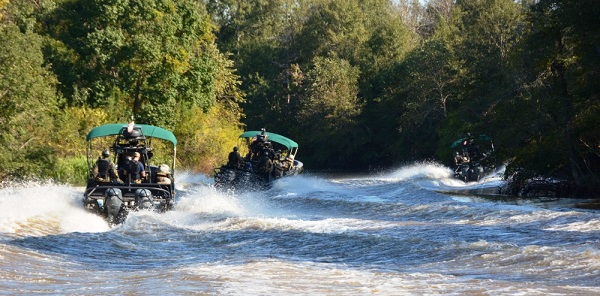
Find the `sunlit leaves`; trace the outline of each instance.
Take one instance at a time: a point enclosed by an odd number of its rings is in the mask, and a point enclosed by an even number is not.
[[[52,163],[47,161],[53,156],[52,149],[49,145],[53,123],[53,116],[57,114],[57,96],[55,90],[56,80],[54,76],[44,65],[41,49],[42,39],[39,35],[30,32],[22,33],[14,24],[0,24],[0,122],[2,129],[0,136],[0,176],[7,174],[17,176],[24,176],[35,175],[42,171],[48,172]]]
[[[178,103],[194,105],[206,109],[216,104],[215,89],[218,53],[210,46],[214,42],[208,17],[200,4],[192,1],[160,1],[156,0],[134,1],[76,1],[68,2],[49,19],[62,23],[69,23],[82,29],[81,34],[63,34],[63,32],[53,32],[53,36],[60,39],[77,53],[77,57],[57,56],[59,63],[68,64],[81,74],[81,79],[74,81],[73,89],[86,89],[88,97],[85,102],[93,106],[108,106],[115,102],[119,103],[139,120],[148,123],[169,126],[173,124],[175,113],[174,106]],[[71,9],[85,7],[79,14],[70,13]],[[69,81],[69,73],[61,73],[66,81]]]
[[[336,125],[352,121],[354,117],[361,113],[361,105],[357,96],[358,92],[358,86],[357,84],[359,73],[358,69],[350,65],[348,61],[336,58],[328,58],[316,57],[314,61],[314,68],[307,73],[308,79],[307,85],[308,87],[307,96],[303,101],[300,113],[302,120],[320,120],[325,119],[329,126],[328,128],[334,130]]]

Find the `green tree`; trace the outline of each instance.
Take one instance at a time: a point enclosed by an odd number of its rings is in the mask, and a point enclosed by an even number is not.
[[[243,83],[242,88],[246,95],[247,103],[243,105],[246,114],[245,121],[246,125],[256,128],[265,127],[269,129],[273,127],[280,132],[288,128],[289,124],[286,119],[296,113],[298,100],[297,88],[293,76],[303,71],[298,62],[299,57],[297,47],[297,32],[301,30],[309,1],[270,0],[252,1],[231,0],[229,1],[206,1],[208,9],[218,27],[219,46],[222,51],[231,53]]]
[[[136,121],[173,127],[176,104],[199,107],[205,111],[216,103],[215,90],[219,53],[215,46],[208,15],[197,1],[164,1],[156,0],[134,1],[107,1],[103,0],[87,1],[70,0],[65,2],[46,19],[47,32],[57,40],[47,53],[52,62],[58,64],[58,75],[63,85],[68,89],[64,90],[71,105],[84,104],[94,107],[119,106],[136,117]]]
[[[352,1],[325,1],[324,3],[313,6],[310,10],[304,26],[298,37],[301,45],[300,50],[301,54],[304,58],[309,60],[314,56],[332,57],[345,59],[354,64],[358,62],[362,46],[368,39],[369,35],[365,25],[366,21],[364,12],[361,9],[359,3]]]
[[[509,103],[521,88],[519,67],[515,67],[513,57],[518,51],[526,27],[524,6],[509,0],[479,0],[475,1],[458,1],[447,22],[442,18],[433,38],[441,40],[450,51],[453,57],[450,61],[449,70],[454,71],[452,100],[447,102],[447,113],[445,122],[437,128],[439,141],[436,155],[450,163],[450,143],[467,132],[488,134],[500,142],[504,141],[505,124],[506,110],[499,107]]]
[[[441,143],[438,131],[448,124],[449,113],[456,107],[456,101],[459,94],[458,83],[462,72],[464,72],[462,64],[457,60],[453,51],[441,39],[432,39],[413,51],[402,64],[404,83],[398,95],[405,96],[400,107],[401,113],[397,118],[397,124],[402,131],[393,147],[405,153],[419,159],[431,157],[436,154],[437,145],[430,145],[434,143]],[[447,145],[442,145],[442,154],[448,154]]]
[[[512,104],[518,109],[528,108],[528,114],[520,122],[527,130],[521,130],[518,140],[524,148],[512,147],[511,152],[516,156],[511,170],[525,168],[529,171],[529,175],[557,176],[572,180],[581,187],[598,188],[600,169],[600,134],[597,128],[592,128],[600,123],[599,87],[596,82],[600,77],[600,57],[598,50],[600,43],[600,29],[597,25],[600,20],[600,9],[595,1],[539,1],[532,8],[530,15],[531,26],[519,57],[526,66],[527,74],[523,83],[523,91]]]
[[[515,86],[511,74],[510,56],[522,37],[521,31],[524,26],[524,12],[521,6],[510,0],[479,0],[475,1],[458,1],[455,13],[452,20],[453,24],[448,40],[464,67],[464,71],[461,75],[462,94],[459,99],[465,100],[462,108],[457,110],[466,121],[466,128],[470,125],[474,128],[478,128],[486,124],[494,106],[500,101],[509,97],[514,94]],[[465,108],[471,112],[466,112]]]
[[[314,67],[308,71],[306,80],[307,92],[301,103],[302,108],[298,116],[305,133],[300,137],[302,144],[307,146],[306,159],[318,166],[331,165],[335,166],[350,165],[348,161],[356,151],[357,146],[353,138],[355,131],[357,117],[361,111],[362,104],[358,97],[358,82],[359,72],[358,68],[351,66],[348,61],[337,58],[329,58],[315,57]]]
[[[220,53],[216,45],[216,38],[212,32],[214,28],[202,2],[190,1],[147,0],[143,1],[117,1],[97,0],[91,1],[65,0],[59,2],[56,8],[44,14],[40,21],[40,32],[48,36],[45,51],[47,62],[51,64],[60,81],[59,89],[65,98],[62,107],[75,113],[56,116],[56,122],[65,129],[58,129],[54,135],[63,139],[53,145],[61,151],[61,157],[69,158],[84,153],[76,143],[78,138],[82,139],[93,126],[109,122],[123,122],[134,116],[136,122],[159,125],[174,131],[185,153],[180,153],[178,159],[182,167],[202,170],[207,173],[218,163],[220,154],[196,153],[203,149],[212,152],[225,151],[231,147],[227,140],[211,141],[197,141],[199,135],[217,130],[221,134],[238,134],[241,127],[240,119],[244,116],[240,104],[244,102],[244,94],[239,90],[240,80],[228,55]],[[78,160],[60,162],[64,170]],[[71,134],[65,134],[65,130],[70,130]]]
[[[21,32],[17,26],[10,23],[0,23],[0,124],[2,128],[0,135],[0,179],[7,176],[22,177],[27,176],[50,175],[54,162],[55,152],[50,144],[54,122],[53,118],[57,113],[57,98],[55,86],[57,82],[55,77],[44,64],[42,52],[42,37],[32,32]]]

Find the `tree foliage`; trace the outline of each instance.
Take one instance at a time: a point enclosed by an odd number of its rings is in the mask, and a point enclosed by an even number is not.
[[[2,128],[0,135],[0,162],[3,166],[0,170],[0,178],[7,175],[19,177],[33,176],[50,172],[52,168],[53,147],[49,145],[52,137],[53,116],[58,113],[57,104],[57,97],[55,86],[57,82],[55,76],[45,67],[41,49],[42,45],[42,37],[32,32],[22,32],[15,24],[9,23],[0,24],[0,124]]]
[[[309,131],[300,137],[301,141],[307,145],[307,159],[318,165],[326,166],[329,161],[344,162],[356,149],[355,143],[348,141],[355,132],[356,120],[361,111],[362,105],[358,97],[358,88],[357,84],[359,73],[357,68],[351,66],[349,62],[343,59],[315,57],[314,67],[307,72],[305,84],[307,89],[305,97],[302,98],[300,103],[301,107],[297,116],[303,131]],[[320,153],[321,149],[339,151],[335,156]]]
[[[520,134],[520,141],[527,145],[522,148],[513,146],[511,150],[519,166],[527,168],[530,174],[551,175],[569,179],[582,186],[598,186],[600,170],[600,133],[591,125],[599,123],[599,101],[600,89],[596,82],[600,77],[600,28],[591,24],[600,21],[600,11],[594,1],[539,1],[532,8],[529,14],[529,28],[519,57],[527,66],[524,70],[523,93],[516,97],[514,105],[517,109],[527,108],[528,113],[521,121],[528,129]]]
[[[80,165],[84,138],[91,128],[104,123],[125,122],[133,115],[137,122],[158,125],[174,130],[182,142],[193,141],[185,138],[185,129],[216,128],[232,133],[240,130],[243,112],[239,105],[244,99],[239,89],[240,82],[231,60],[217,49],[212,25],[202,3],[195,1],[107,1],[103,0],[91,1],[65,0],[36,2],[14,1],[1,5],[2,18],[0,91],[2,98],[1,120],[4,125],[0,147],[4,165],[0,170],[0,176],[49,176],[72,182],[66,175],[77,172],[68,167]],[[182,157],[183,167],[208,167],[220,164],[215,158],[203,155],[198,158]],[[208,126],[186,126],[179,122],[197,123],[199,119],[216,112],[223,118]],[[214,151],[225,149],[222,142],[197,143],[189,142],[188,147],[205,145]],[[179,111],[184,109],[196,111],[190,115]],[[188,161],[204,162],[203,166],[188,163]]]
[[[2,156],[13,163],[9,171],[32,171],[34,167],[68,166],[80,147],[77,142],[93,124],[122,121],[135,114],[137,121],[172,128],[180,141],[179,165],[205,171],[221,163],[245,125],[252,129],[262,128],[292,137],[300,143],[300,156],[308,168],[361,168],[392,165],[416,159],[435,159],[450,164],[450,144],[467,132],[488,134],[494,138],[499,158],[512,161],[508,171],[565,178],[584,186],[600,183],[599,85],[600,67],[600,6],[593,0],[551,0],[529,1],[493,0],[452,1],[328,0],[214,0],[194,1],[142,0],[62,0],[37,2],[17,1],[0,2],[2,30],[0,53],[0,88],[2,97],[0,117],[8,132],[0,136]],[[21,144],[37,162],[30,166],[17,152]],[[26,125],[30,110],[38,113],[34,124]],[[65,108],[66,113],[56,113],[57,108]],[[46,139],[46,146],[34,139]],[[70,135],[63,130],[78,130]]]
[[[81,100],[94,107],[104,107],[115,103],[124,108],[139,121],[169,127],[174,125],[175,105],[180,104],[199,107],[205,110],[216,104],[215,90],[218,54],[215,46],[208,17],[201,4],[194,1],[114,1],[97,0],[93,1],[67,1],[58,9],[48,16],[48,33],[57,40],[55,47],[49,49],[56,63],[79,74],[76,78],[66,71],[61,79],[68,89],[70,105],[82,104]]]

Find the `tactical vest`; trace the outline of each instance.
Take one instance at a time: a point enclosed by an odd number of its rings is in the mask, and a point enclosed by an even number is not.
[[[230,152],[229,156],[228,157],[228,163],[227,165],[231,167],[238,168],[240,164],[240,158],[241,158],[237,152]]]
[[[134,160],[130,161],[128,165],[129,165],[128,172],[131,176],[131,180],[137,180],[141,179],[141,176],[139,171],[138,170],[138,161],[132,161]]]
[[[109,171],[111,164],[110,160],[106,159],[99,158],[96,163],[98,168],[98,176],[96,176],[103,179],[107,179],[109,175]]]
[[[262,156],[259,160],[258,168],[259,172],[266,173],[267,173],[271,172],[272,168],[272,163],[270,159],[266,156]]]

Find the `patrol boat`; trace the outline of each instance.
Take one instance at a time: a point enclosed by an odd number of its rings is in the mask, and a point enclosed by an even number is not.
[[[102,125],[94,128],[88,133],[86,139],[87,143],[86,152],[89,171],[89,176],[83,197],[84,208],[102,216],[112,225],[123,223],[129,211],[146,210],[152,210],[162,212],[172,209],[174,205],[175,189],[174,175],[177,140],[171,131],[156,126],[131,123],[127,123]],[[100,177],[96,168],[95,154],[104,149],[103,154],[111,155],[109,164],[114,167],[108,169],[118,175],[113,177],[105,171]],[[143,173],[138,175],[126,172],[132,164],[134,156],[139,156],[139,162],[143,164]],[[153,158],[155,152],[163,153],[155,158],[162,161],[171,160],[171,167],[165,163],[157,165],[153,163]],[[159,142],[157,147],[153,147],[153,142]]]
[[[254,190],[260,190],[269,188],[275,180],[285,177],[294,176],[300,174],[304,168],[302,162],[296,159],[296,155],[298,151],[298,143],[282,135],[266,131],[263,129],[259,131],[249,131],[242,133],[239,137],[238,153],[245,156],[240,158],[238,163],[231,163],[231,161],[227,164],[215,169],[214,174],[215,187],[221,189]]]
[[[496,168],[495,161],[493,158],[494,150],[494,145],[491,137],[485,134],[482,134],[478,136],[476,141],[474,136],[467,132],[467,136],[456,140],[451,144],[450,148],[454,150],[454,177],[465,182],[478,182],[485,176],[493,172]]]

